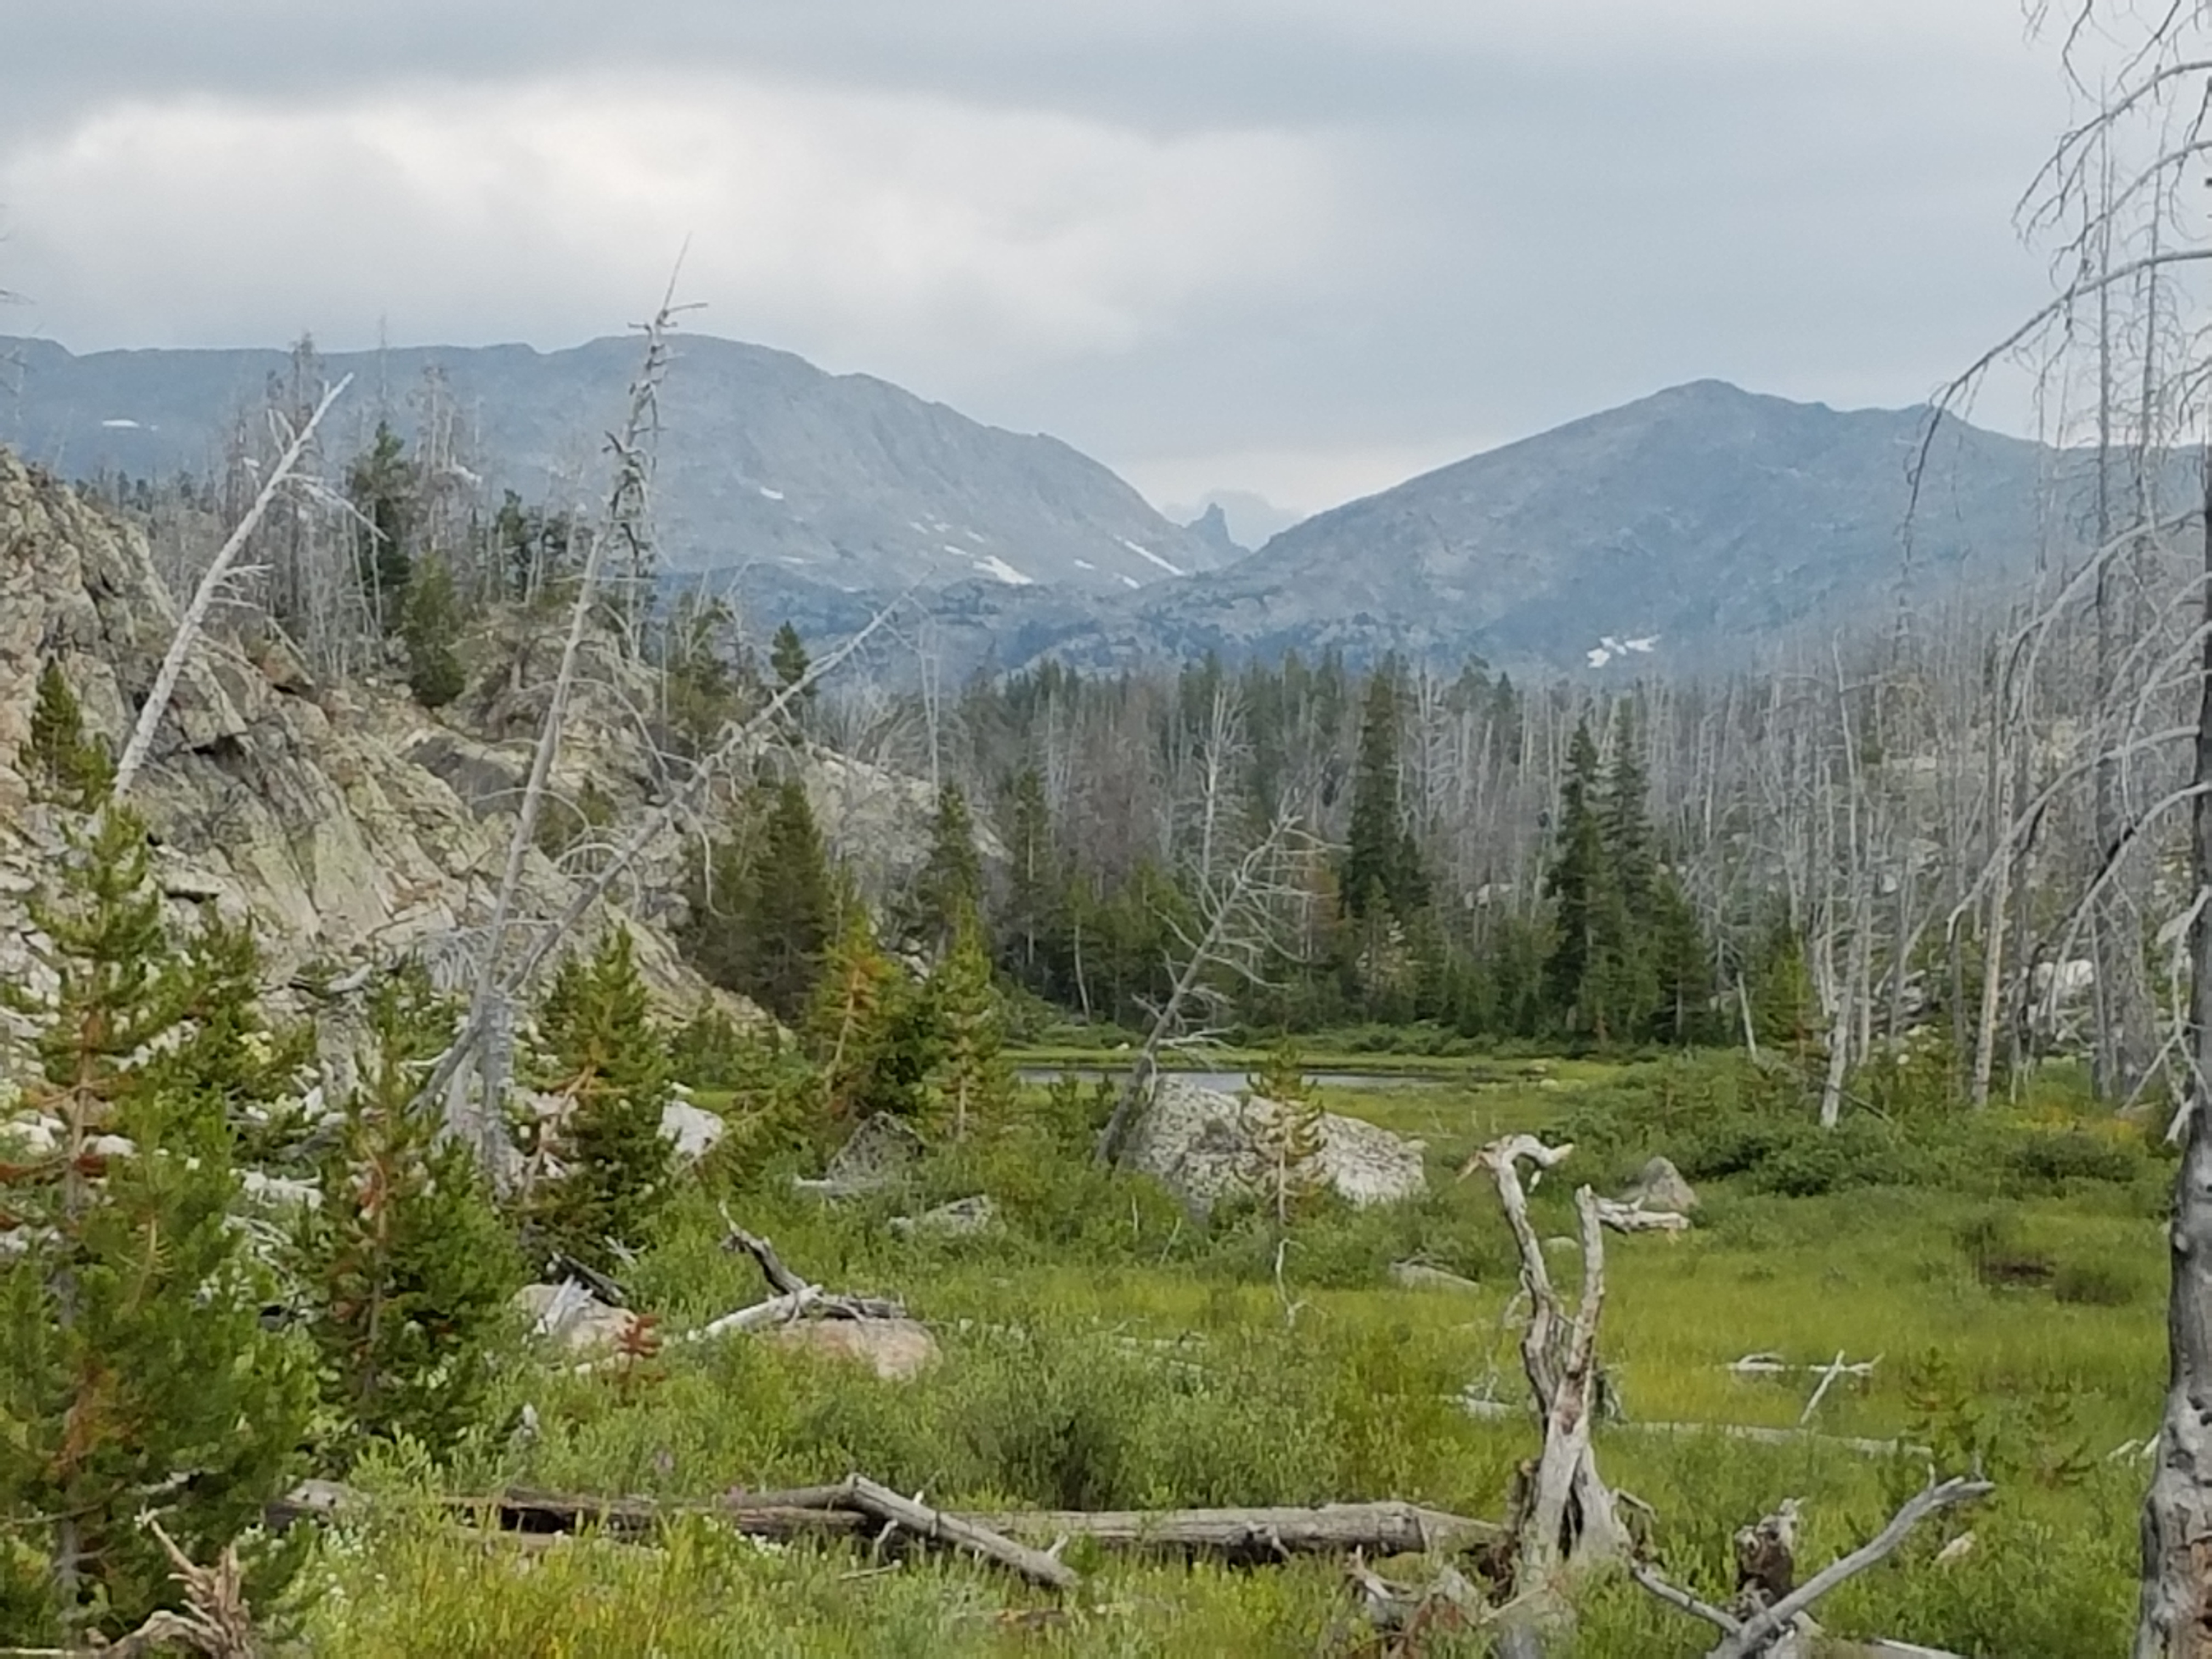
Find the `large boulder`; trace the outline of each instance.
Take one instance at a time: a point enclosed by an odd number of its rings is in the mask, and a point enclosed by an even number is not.
[[[763,1340],[778,1346],[870,1366],[881,1379],[896,1382],[911,1381],[939,1358],[939,1347],[927,1328],[908,1319],[805,1319],[764,1331]]]
[[[1648,1161],[1634,1182],[1621,1194],[1621,1202],[1650,1211],[1685,1213],[1697,1207],[1699,1201],[1697,1193],[1670,1160],[1661,1155]]]
[[[535,1284],[524,1286],[513,1297],[514,1306],[529,1321],[532,1335],[548,1339],[569,1353],[582,1358],[615,1351],[628,1334],[634,1322],[634,1315],[601,1302],[572,1279],[556,1284]]]
[[[1262,1097],[1212,1091],[1172,1075],[1163,1075],[1131,1135],[1126,1157],[1129,1166],[1159,1180],[1200,1217],[1225,1198],[1265,1193],[1274,1178],[1276,1155],[1296,1109]],[[1406,1139],[1363,1121],[1322,1111],[1314,1127],[1315,1151],[1291,1168],[1294,1182],[1332,1190],[1358,1206],[1418,1197],[1426,1190],[1422,1142]]]

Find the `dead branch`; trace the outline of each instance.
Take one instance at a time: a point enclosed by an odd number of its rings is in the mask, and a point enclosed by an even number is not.
[[[211,1568],[192,1563],[153,1516],[142,1519],[172,1562],[172,1579],[181,1587],[185,1603],[183,1611],[157,1610],[137,1628],[112,1644],[71,1649],[0,1648],[0,1659],[141,1659],[161,1651],[186,1650],[207,1659],[255,1659],[258,1652],[252,1613],[243,1594],[243,1574],[234,1545],[226,1547]]]
[[[830,1293],[796,1273],[783,1262],[768,1239],[747,1232],[724,1212],[727,1231],[722,1249],[733,1253],[741,1250],[754,1259],[779,1300],[800,1304],[799,1310],[830,1317],[853,1319],[903,1319],[906,1316],[905,1305],[893,1299]],[[751,1328],[752,1325],[717,1322],[726,1329]],[[771,1316],[762,1316],[757,1323],[774,1322]],[[727,1316],[730,1321],[744,1317],[742,1314]]]
[[[1835,1561],[1801,1585],[1743,1616],[1719,1608],[1667,1582],[1644,1563],[1631,1562],[1630,1573],[1642,1587],[1669,1605],[1716,1626],[1723,1632],[1722,1640],[1709,1650],[1706,1659],[1751,1659],[1779,1654],[1798,1627],[1800,1620],[1820,1597],[1892,1555],[1920,1522],[1942,1510],[1984,1497],[1995,1489],[1990,1482],[1966,1477],[1956,1477],[1930,1485],[1905,1503],[1872,1540]],[[1892,1646],[1892,1651],[1915,1651]]]
[[[1073,1589],[1081,1583],[1079,1576],[1060,1561],[1056,1554],[1032,1549],[978,1522],[937,1510],[855,1473],[843,1483],[842,1504],[923,1540],[945,1541],[1004,1566],[1039,1584],[1058,1590]]]

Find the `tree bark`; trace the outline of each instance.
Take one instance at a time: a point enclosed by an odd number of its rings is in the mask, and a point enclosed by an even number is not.
[[[2170,1234],[2169,1379],[2154,1472],[2142,1516],[2142,1589],[2133,1659],[2204,1659],[2212,1655],[2212,1135],[2206,1131],[2206,1089],[2212,1074],[2212,907],[2200,906],[2192,929],[2193,981],[2191,1013],[2192,1075],[2179,1129],[2182,1151]],[[2207,633],[2202,655],[2199,719],[2193,769],[2191,861],[2195,888],[2200,897],[2212,886],[2212,632]],[[2207,454],[2207,516],[2203,544],[2206,621],[2212,623],[2212,453]]]

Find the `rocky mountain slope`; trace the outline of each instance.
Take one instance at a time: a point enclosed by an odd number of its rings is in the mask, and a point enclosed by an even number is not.
[[[158,878],[180,914],[204,903],[255,925],[273,986],[307,981],[363,963],[417,956],[449,983],[459,983],[493,904],[557,651],[514,628],[514,638],[482,642],[489,672],[441,717],[424,714],[395,678],[318,684],[272,633],[215,628],[190,662],[132,800],[155,834]],[[135,529],[0,448],[0,975],[37,980],[27,908],[64,827],[18,769],[45,665],[58,664],[83,706],[86,725],[118,750],[175,629],[177,611]],[[667,794],[670,763],[642,740],[633,710],[650,702],[605,652],[578,689],[553,781],[555,833],[529,854],[520,900],[523,919],[550,917],[567,908],[608,838],[622,839]],[[809,753],[801,771],[830,842],[881,885],[923,854],[933,800],[927,784],[833,755]],[[604,914],[632,926],[644,972],[672,1011],[689,1012],[710,998],[742,1019],[755,1011],[708,988],[678,957],[669,935],[684,919],[683,878],[690,842],[674,829],[651,844]],[[588,797],[603,820],[598,835],[560,835],[563,813]]]
[[[665,560],[678,569],[744,568],[763,584],[836,593],[890,592],[969,581],[1011,588],[1044,583],[1086,594],[1122,593],[1223,562],[1216,544],[1164,519],[1109,470],[1055,439],[995,429],[867,375],[830,375],[788,352],[684,333],[662,394],[656,519]],[[635,339],[611,337],[547,354],[523,346],[402,349],[326,356],[326,374],[354,373],[356,384],[333,421],[342,452],[361,448],[380,411],[404,433],[420,418],[425,372],[438,370],[463,422],[465,458],[489,484],[557,506],[595,500],[603,487],[600,434],[617,420],[641,352]],[[241,410],[259,405],[269,380],[289,372],[288,356],[273,350],[140,350],[75,356],[49,341],[0,338],[0,441],[72,477],[109,468],[146,477],[210,468]]]
[[[1302,522],[1228,568],[1130,597],[1082,620],[1038,628],[1028,643],[1079,663],[1186,657],[1212,648],[1233,656],[1335,646],[1353,655],[1478,652],[1508,665],[1707,665],[1741,660],[1761,643],[1881,617],[1900,603],[1947,596],[1965,579],[2009,581],[2032,568],[2041,547],[2063,557],[2080,465],[2043,447],[1947,421],[1933,444],[1917,503],[1908,477],[1923,435],[1924,410],[1836,411],[1704,380],[1462,461]]]

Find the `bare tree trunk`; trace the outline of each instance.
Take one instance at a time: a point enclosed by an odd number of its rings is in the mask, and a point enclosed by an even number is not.
[[[2190,1038],[2192,1075],[2179,1127],[2182,1150],[2170,1235],[2169,1380],[2155,1469],[2142,1515],[2142,1581],[2134,1659],[2204,1659],[2212,1655],[2212,1139],[2206,1117],[2208,1079],[2212,1079],[2212,908],[2202,902],[2212,885],[2212,632],[2208,632],[2202,653],[2199,720],[2193,772],[2191,868],[2200,907],[2191,927],[2194,969]],[[2207,451],[2207,519],[2204,535],[2205,620],[2212,624],[2212,451]]]

